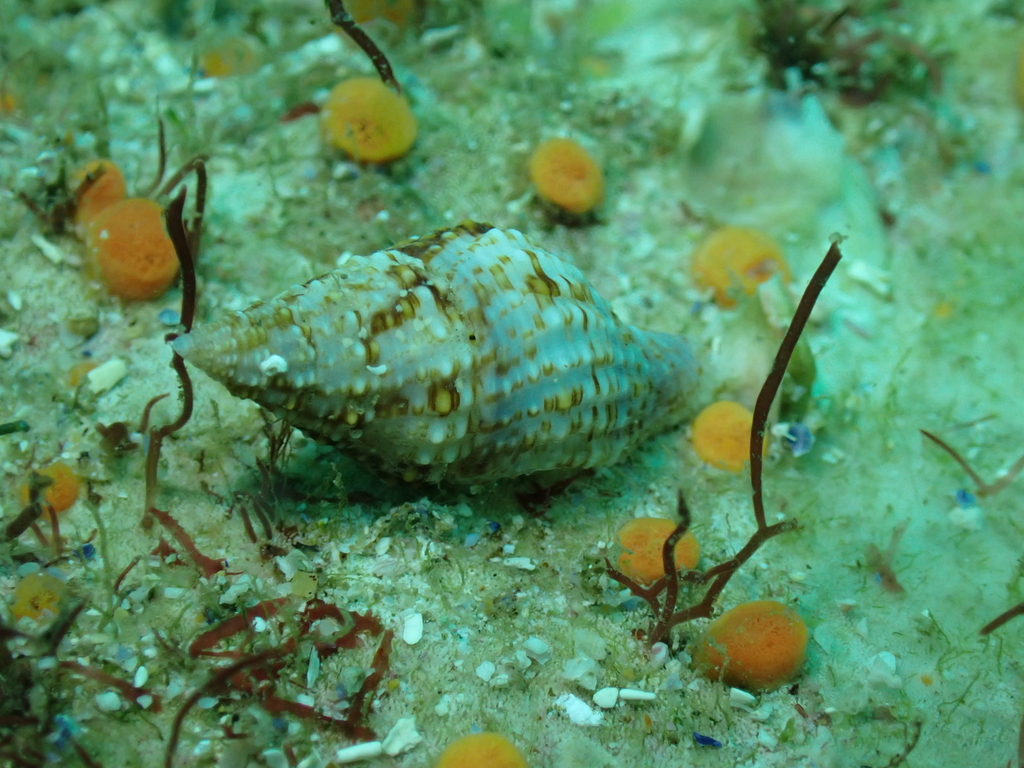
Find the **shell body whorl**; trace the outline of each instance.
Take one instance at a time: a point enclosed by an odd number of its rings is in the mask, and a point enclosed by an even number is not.
[[[674,335],[642,331],[621,322],[572,264],[534,245],[518,232],[469,222],[365,257],[354,257],[327,274],[176,338],[173,349],[241,397],[249,398],[308,433],[391,472],[435,480],[475,482],[555,469],[585,468],[615,463],[638,442],[677,423],[685,414],[697,368],[686,341]]]

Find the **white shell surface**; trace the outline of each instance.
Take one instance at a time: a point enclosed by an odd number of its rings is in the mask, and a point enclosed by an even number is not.
[[[637,443],[683,419],[697,369],[688,345],[681,337],[639,330],[621,322],[571,263],[534,245],[519,232],[469,222],[365,257],[352,257],[343,266],[269,300],[200,327],[172,342],[174,349],[236,394],[253,400],[312,435],[409,478],[474,482],[555,469],[585,468],[614,463]]]

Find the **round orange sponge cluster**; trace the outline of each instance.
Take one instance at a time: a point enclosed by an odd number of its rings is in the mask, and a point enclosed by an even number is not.
[[[56,513],[64,512],[74,504],[80,494],[81,482],[78,476],[65,463],[58,461],[38,470],[39,474],[49,478],[54,482],[43,491],[43,497],[46,504]],[[20,486],[20,495],[22,504],[27,505],[31,499],[27,481]]]
[[[416,0],[350,0],[345,6],[357,24],[363,24],[383,17],[397,26],[405,26],[414,18],[416,11]]]
[[[27,575],[19,581],[13,592],[12,613],[16,620],[27,617],[36,620],[59,614],[60,603],[66,598],[68,592],[67,587],[61,579],[44,572],[35,572]]]
[[[791,279],[789,267],[781,249],[773,239],[758,230],[734,227],[725,227],[716,231],[699,246],[691,257],[691,269],[695,282],[702,287],[713,289],[715,301],[723,308],[736,307],[736,301],[732,294],[738,290],[751,296],[759,285],[779,272],[786,283]]]
[[[343,81],[333,88],[321,112],[321,126],[326,141],[350,155],[356,161],[377,164],[393,161],[405,155],[414,143],[417,133],[417,122],[406,99],[392,91],[377,78],[357,77]]]
[[[604,187],[603,174],[598,164],[577,141],[566,138],[551,138],[540,144],[535,150],[529,161],[529,172],[540,196],[556,206],[572,214],[583,214],[592,210],[603,199]]]
[[[154,201],[141,198],[129,198],[106,208],[91,221],[86,232],[86,244],[89,255],[99,270],[104,284],[112,294],[127,300],[144,300],[156,298],[163,294],[175,279],[179,265],[173,245],[165,230],[161,207]]]
[[[766,600],[744,603],[728,611],[712,622],[698,642],[694,657],[695,666],[711,680],[721,680],[727,685],[747,690],[768,690],[776,688],[792,679],[804,665],[809,630],[797,612],[777,601]]]
[[[660,518],[641,517],[629,521],[617,532],[618,540],[624,550],[619,558],[618,565],[622,573],[640,584],[650,584],[665,575],[662,553],[665,542],[676,528],[676,524],[669,520]],[[698,564],[700,553],[699,543],[691,531],[687,531],[676,544],[674,552],[676,565],[680,569],[692,569]]]
[[[750,440],[753,418],[753,413],[740,404],[730,401],[719,401],[708,406],[698,414],[692,425],[692,440],[695,452],[702,461],[713,466],[733,472],[740,472],[749,458]],[[766,434],[764,446],[766,451],[768,443]]]
[[[70,185],[76,192],[75,224],[80,228],[86,226],[102,211],[112,205],[125,199],[127,195],[127,189],[125,179],[119,167],[111,159],[101,158],[87,162],[70,177]]]
[[[435,768],[530,768],[522,754],[507,738],[495,733],[485,732],[464,736],[449,744],[439,757]]]

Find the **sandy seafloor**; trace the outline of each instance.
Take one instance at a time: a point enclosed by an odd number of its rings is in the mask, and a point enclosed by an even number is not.
[[[5,2],[0,7],[1,72],[19,107],[0,121],[0,328],[18,335],[0,366],[0,421],[26,419],[32,431],[0,438],[2,515],[10,521],[21,508],[17,487],[28,470],[61,457],[103,497],[93,511],[82,499],[61,521],[68,550],[91,538],[93,558],[58,557],[29,534],[0,546],[0,590],[5,596],[34,564],[61,569],[74,598],[89,601],[57,653],[130,681],[143,664],[163,712],[112,700],[101,683],[63,673],[35,657],[27,684],[0,669],[6,716],[17,699],[46,722],[12,729],[58,763],[78,765],[69,734],[102,766],[159,766],[175,712],[218,662],[180,652],[206,627],[262,600],[292,594],[283,627],[274,622],[254,642],[295,631],[294,615],[310,592],[345,609],[372,611],[399,636],[367,724],[380,735],[412,716],[423,741],[397,757],[377,757],[370,766],[430,766],[448,741],[476,729],[499,731],[519,745],[533,768],[672,766],[892,766],[921,724],[906,766],[1005,765],[1016,756],[1024,683],[1019,621],[981,639],[979,627],[1021,599],[1024,480],[965,509],[953,495],[971,481],[917,430],[935,430],[964,452],[985,478],[994,478],[1024,451],[1021,242],[1024,229],[1022,114],[1014,94],[1024,23],[1013,3],[984,0],[908,0],[853,20],[865,34],[878,26],[915,42],[942,66],[939,92],[917,71],[868,105],[852,106],[827,88],[775,93],[766,88],[767,64],[749,45],[756,18],[751,2],[622,4],[543,0],[532,3],[429,1],[421,23],[405,30],[370,23],[412,101],[421,128],[413,152],[387,169],[357,167],[321,145],[316,116],[281,122],[290,107],[319,98],[342,76],[372,72],[364,56],[334,34],[316,0],[169,4],[163,15],[146,3]],[[200,265],[199,323],[330,269],[342,252],[365,253],[467,218],[521,230],[549,249],[569,255],[629,323],[688,335],[703,368],[694,409],[723,396],[751,405],[778,338],[755,297],[734,313],[721,312],[691,283],[686,260],[697,242],[722,222],[757,227],[783,242],[799,292],[837,231],[847,255],[806,332],[819,370],[808,422],[817,429],[814,449],[798,459],[777,444],[765,472],[768,513],[798,518],[800,529],[768,543],[726,588],[720,606],[769,597],[795,606],[812,630],[807,666],[795,683],[737,709],[725,687],[695,677],[687,652],[703,621],[675,629],[669,663],[656,667],[633,634],[650,616],[601,575],[618,526],[636,515],[672,516],[678,487],[691,501],[705,568],[737,551],[753,528],[747,476],[708,468],[695,457],[685,426],[651,441],[626,462],[579,480],[534,518],[514,500],[514,482],[474,488],[411,486],[387,480],[296,434],[277,500],[279,562],[226,511],[233,490],[259,490],[256,459],[267,454],[259,411],[196,371],[195,416],[162,450],[159,499],[210,557],[227,558],[230,572],[209,580],[150,556],[159,533],[142,530],[143,451],[110,458],[100,448],[96,423],[137,422],[147,399],[177,389],[159,314],[181,301],[177,287],[157,301],[121,305],[81,267],[85,248],[71,235],[52,234],[12,193],[38,198],[61,170],[106,152],[124,167],[130,189],[145,188],[155,169],[157,109],[167,122],[171,168],[197,152],[210,155],[211,188]],[[274,721],[253,699],[229,691],[187,715],[176,765],[283,765],[285,744],[308,766],[324,765],[351,740],[329,727],[290,716]],[[595,220],[577,228],[557,224],[534,198],[524,166],[534,143],[556,133],[578,137],[604,165],[608,195]],[[309,645],[291,656],[276,693],[332,712],[371,661],[372,644],[332,656],[307,683]],[[256,46],[256,68],[232,77],[205,79],[190,75],[195,54],[240,34]],[[597,725],[577,724],[555,702],[566,693],[590,703],[590,685],[640,688],[658,697],[604,711]],[[124,360],[125,377],[102,394],[69,386],[69,371],[82,361]],[[867,564],[869,545],[884,550],[901,522],[908,524],[892,565],[904,593],[886,591]],[[565,665],[580,654],[596,656],[589,679],[569,679]],[[424,633],[414,646],[402,641],[403,623],[421,613]],[[112,578],[140,554],[114,610]],[[157,424],[175,418],[176,394],[155,407]],[[694,731],[719,739],[721,748],[697,746]],[[541,640],[549,652],[525,654],[528,638]],[[75,333],[92,317],[99,329],[87,339]],[[224,722],[245,738],[224,739]]]

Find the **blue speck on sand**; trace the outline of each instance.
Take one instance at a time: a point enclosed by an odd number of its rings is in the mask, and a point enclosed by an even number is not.
[[[807,426],[799,422],[795,422],[790,424],[789,428],[784,437],[786,443],[795,457],[797,457],[807,454],[813,446],[814,442],[814,438],[813,434]]]
[[[180,315],[176,310],[169,308],[164,308],[157,315],[158,320],[163,324],[167,326],[173,326],[180,323]]]
[[[955,500],[959,507],[963,508],[967,508],[975,506],[976,500],[974,495],[964,489],[958,489],[955,494]]]
[[[719,748],[723,746],[721,742],[711,737],[701,734],[697,732],[693,732],[693,736],[696,743],[701,746],[705,746]]]

